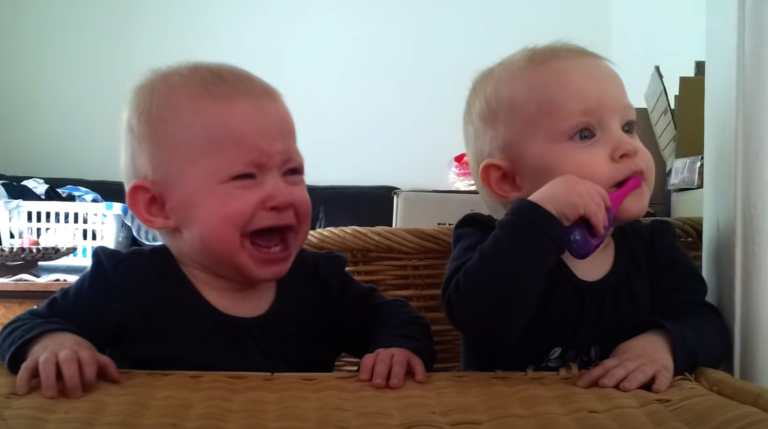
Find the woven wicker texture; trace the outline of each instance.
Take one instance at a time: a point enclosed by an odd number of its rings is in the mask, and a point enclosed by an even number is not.
[[[519,374],[442,373],[433,375],[425,386],[410,382],[400,391],[376,390],[346,374],[298,375],[166,373],[127,372],[121,385],[99,383],[94,391],[79,399],[44,399],[36,391],[22,398],[12,393],[13,377],[0,367],[0,429],[165,428],[231,429],[274,428],[348,428],[352,429],[399,428],[538,428],[584,428],[747,429],[768,427],[768,413],[721,396],[686,378],[678,378],[667,392],[657,395],[644,391],[625,393],[612,389],[580,389],[572,385],[575,378],[572,372]],[[729,376],[719,373],[721,387],[739,392],[742,388]],[[768,391],[759,389],[763,398],[768,397]]]
[[[458,370],[460,366],[460,336],[445,318],[441,303],[440,292],[451,247],[452,228],[447,227],[425,228],[380,228],[346,227],[315,230],[311,232],[305,247],[312,250],[330,250],[348,255],[348,271],[359,280],[374,285],[387,295],[404,298],[425,315],[432,325],[438,356],[435,371],[445,371]],[[675,226],[679,243],[689,253],[696,264],[701,267],[702,227],[702,218],[673,218],[664,220],[670,222]],[[337,362],[337,370],[356,371],[358,360],[342,356]]]

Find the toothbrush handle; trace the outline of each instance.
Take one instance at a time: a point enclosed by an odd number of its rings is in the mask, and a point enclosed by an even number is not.
[[[608,225],[601,235],[595,235],[589,221],[585,219],[581,219],[568,227],[566,229],[565,235],[567,251],[575,258],[580,259],[586,259],[591,255],[600,247],[613,223],[613,217],[615,212],[627,196],[642,184],[642,175],[635,175],[629,179],[621,188],[610,193],[611,208],[606,210],[608,221]]]
[[[608,227],[599,235],[595,235],[591,223],[585,219],[581,219],[566,228],[565,233],[566,249],[575,259],[585,259],[592,255],[600,246],[606,237],[608,230],[612,224],[613,212],[607,209],[608,221]]]

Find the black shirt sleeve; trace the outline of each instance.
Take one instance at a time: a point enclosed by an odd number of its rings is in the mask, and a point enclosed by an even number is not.
[[[361,283],[346,272],[347,261],[344,256],[329,252],[319,253],[321,259],[322,269],[325,273],[325,280],[331,288],[330,305],[337,319],[337,325],[342,333],[341,341],[344,352],[358,358],[382,348],[405,348],[420,357],[428,371],[432,369],[436,359],[431,327],[426,318],[407,302],[401,299],[387,297],[373,286]]]
[[[21,365],[26,359],[27,349],[30,343],[44,334],[59,331],[69,332],[79,336],[92,343],[102,354],[115,332],[122,313],[121,300],[117,298],[116,285],[112,273],[115,265],[119,264],[123,256],[121,252],[105,248],[98,248],[94,250],[91,269],[70,286],[61,289],[38,308],[31,309],[17,316],[6,325],[0,333],[0,360],[4,361],[10,373],[17,374]]]
[[[669,333],[672,343],[675,375],[680,375],[700,367],[718,368],[724,363],[730,347],[730,336],[721,314],[715,305],[706,300],[707,286],[702,274],[676,240],[674,228],[669,222],[655,221],[649,224],[650,243],[657,262],[658,282],[656,293],[658,297],[659,317],[645,321],[637,330],[637,334],[652,329],[664,329]]]
[[[554,268],[565,250],[565,228],[557,218],[541,206],[529,200],[519,200],[512,205],[504,217],[498,221],[489,216],[475,213],[467,215],[456,224],[453,235],[453,249],[442,290],[442,300],[448,320],[464,335],[487,344],[507,345],[516,343],[536,310],[546,285],[548,272]]]

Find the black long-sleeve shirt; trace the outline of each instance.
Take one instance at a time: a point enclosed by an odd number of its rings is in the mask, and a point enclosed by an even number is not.
[[[159,246],[122,252],[103,248],[95,249],[90,270],[71,286],[61,289],[41,306],[17,316],[0,331],[0,357],[12,373],[17,373],[30,343],[43,334],[56,331],[71,332],[87,340],[125,369],[160,370],[279,372],[329,372],[333,370],[335,359],[343,352],[359,358],[380,348],[398,347],[408,349],[421,358],[429,371],[436,359],[431,329],[426,319],[405,301],[385,297],[375,287],[361,284],[345,272],[346,258],[335,253],[300,251],[286,276],[278,281],[273,305],[263,314],[252,318],[236,317],[219,311],[200,294],[184,273],[167,247]]]
[[[453,237],[453,253],[448,266],[442,296],[448,319],[462,334],[462,367],[467,370],[487,371],[500,370],[524,370],[530,366],[551,370],[574,362],[584,369],[608,358],[618,345],[648,330],[663,329],[671,336],[675,375],[700,367],[718,367],[723,364],[729,349],[730,337],[718,309],[706,300],[707,286],[700,272],[676,241],[674,228],[666,221],[645,222],[635,221],[614,228],[615,260],[608,274],[598,281],[585,281],[575,275],[561,257],[565,253],[564,226],[553,214],[530,200],[520,200],[513,205],[501,220],[475,213],[467,215],[456,224]]]

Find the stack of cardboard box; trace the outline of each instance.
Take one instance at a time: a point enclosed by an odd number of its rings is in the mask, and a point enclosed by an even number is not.
[[[656,168],[655,186],[653,190],[649,203],[649,211],[654,215],[658,217],[663,217],[668,216],[666,182],[666,175],[664,154],[655,134],[649,111],[647,108],[637,108],[636,111],[637,118],[636,131],[641,141],[649,151],[653,157]]]
[[[684,216],[703,216],[704,120],[704,81],[705,65],[704,61],[697,61],[694,66],[693,76],[681,76],[679,84],[679,94],[675,95],[675,109],[671,106],[659,66],[655,66],[645,97],[658,151],[664,163],[657,163],[657,169],[664,171],[662,182],[666,184],[665,194],[668,198],[669,215],[677,217]]]

